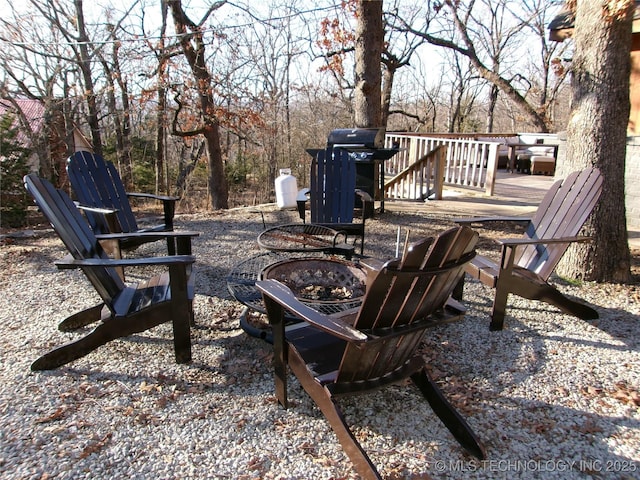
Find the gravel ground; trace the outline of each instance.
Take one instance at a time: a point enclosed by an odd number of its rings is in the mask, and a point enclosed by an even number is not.
[[[220,214],[179,216],[178,227],[203,232],[193,245],[197,261],[193,363],[175,365],[169,324],[116,341],[58,370],[33,373],[28,365],[43,352],[78,335],[59,332],[54,326],[69,314],[97,303],[97,296],[79,271],[58,271],[52,262],[66,253],[52,231],[35,230],[32,235],[5,239],[0,248],[2,261],[0,311],[0,477],[7,479],[74,479],[119,478],[142,479],[335,479],[358,478],[325,420],[292,376],[290,384],[291,409],[285,410],[277,404],[273,391],[270,344],[244,334],[237,321],[242,307],[230,297],[224,281],[232,265],[260,251],[255,240],[263,224],[257,209],[238,209]],[[470,281],[464,293],[468,312],[463,321],[437,328],[424,340],[423,353],[429,360],[431,373],[486,445],[489,459],[480,463],[467,456],[411,385],[401,385],[340,402],[354,431],[384,477],[393,479],[640,478],[640,305],[637,285],[583,284],[574,286],[555,278],[561,290],[596,305],[600,319],[587,322],[567,316],[544,304],[511,297],[504,331],[490,333],[488,326],[492,290]],[[399,225],[402,239],[409,228],[412,238],[433,234],[452,225],[443,217],[386,212],[368,223],[366,253],[381,258],[393,258]],[[292,219],[292,213],[265,208],[264,220],[269,225]],[[131,255],[162,254],[161,245],[145,245]],[[482,230],[481,236],[503,236],[507,232]],[[491,243],[483,240],[479,249],[485,254]]]

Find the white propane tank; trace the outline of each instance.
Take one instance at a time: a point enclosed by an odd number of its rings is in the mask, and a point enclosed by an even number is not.
[[[279,175],[275,181],[276,203],[279,208],[292,208],[296,207],[297,187],[297,182],[295,177],[291,175],[291,169],[279,169]]]

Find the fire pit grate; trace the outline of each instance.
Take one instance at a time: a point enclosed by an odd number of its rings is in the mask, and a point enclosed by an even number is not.
[[[282,261],[268,266],[261,272],[260,279],[276,279],[289,287],[298,298],[306,303],[329,303],[333,304],[345,302],[351,302],[364,296],[366,275],[365,269],[354,263],[338,259],[308,258],[298,258]]]

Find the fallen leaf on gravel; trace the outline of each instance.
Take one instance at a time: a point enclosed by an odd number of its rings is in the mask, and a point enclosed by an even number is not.
[[[68,409],[66,406],[63,406],[56,409],[56,411],[49,415],[35,420],[35,423],[40,424],[58,420],[64,417]]]
[[[260,471],[264,470],[264,460],[258,457],[253,457],[247,466],[248,469],[252,471]]]
[[[298,446],[298,449],[306,454],[313,456],[317,456],[317,454],[315,446],[311,443],[307,441]]]
[[[79,456],[80,459],[84,459],[93,453],[99,452],[108,442],[111,438],[113,434],[109,433],[97,441],[90,444],[85,447]]]
[[[639,391],[630,387],[624,382],[618,382],[615,386],[611,392],[613,398],[618,400],[623,403],[638,406],[640,406],[640,393]]]
[[[590,386],[591,385],[584,387],[581,389],[583,394],[590,397],[594,397],[598,396],[603,392],[602,388],[598,387]]]
[[[593,434],[602,433],[603,430],[597,423],[594,419],[588,418],[581,426],[577,427],[577,431],[584,434]]]
[[[142,392],[149,393],[153,391],[158,391],[158,392],[162,390],[162,386],[158,385],[147,384],[146,381],[143,381],[139,388]]]

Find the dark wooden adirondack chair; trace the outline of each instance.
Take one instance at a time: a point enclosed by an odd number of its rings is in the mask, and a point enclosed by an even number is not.
[[[89,334],[75,341],[55,349],[36,360],[31,366],[32,370],[43,370],[56,368],[86,355],[92,351],[114,339],[141,332],[168,321],[173,321],[175,356],[179,364],[191,361],[190,325],[193,318],[192,302],[194,293],[191,267],[195,259],[191,254],[191,238],[198,233],[192,232],[139,233],[155,240],[167,235],[176,238],[180,255],[137,259],[112,259],[107,256],[84,218],[74,203],[64,191],[55,189],[51,183],[31,173],[25,177],[25,185],[39,207],[71,254],[55,264],[61,269],[81,268],[101,298],[103,303],[70,316],[59,325],[59,330],[66,331],[100,322]],[[137,284],[128,285],[123,282],[115,267],[165,266],[169,271]]]
[[[364,252],[365,220],[373,215],[374,205],[372,197],[368,193],[356,188],[356,164],[347,151],[340,148],[329,148],[317,152],[312,161],[310,176],[310,188],[301,190],[298,195],[297,204],[301,220],[306,221],[305,205],[308,197],[310,208],[311,223],[329,227],[335,230],[344,232],[348,235],[360,239],[360,255]],[[361,222],[354,222],[354,211],[356,207],[356,194],[360,200],[361,205]]]
[[[467,451],[479,458],[484,458],[484,449],[468,425],[427,375],[424,357],[417,351],[426,330],[432,326],[462,318],[464,311],[448,303],[450,294],[464,272],[464,264],[474,257],[478,234],[468,227],[458,227],[444,233],[435,239],[426,239],[413,243],[401,259],[387,262],[370,274],[366,283],[366,292],[360,309],[339,315],[324,315],[300,303],[289,288],[276,280],[264,280],[256,283],[264,298],[268,317],[273,329],[275,356],[276,395],[280,403],[287,409],[287,364],[325,416],[362,478],[380,478],[375,467],[349,428],[336,400],[338,396],[357,394],[383,387],[410,377],[442,421]],[[285,309],[306,321],[285,329]]]
[[[113,215],[105,215],[105,211],[97,211],[93,209],[85,209],[85,214],[94,233],[98,234],[172,231],[177,197],[155,195],[151,194],[126,192],[119,174],[112,162],[105,161],[101,156],[85,151],[75,152],[67,161],[67,171],[70,182],[78,201],[82,207],[93,207],[99,209],[113,209]],[[130,205],[129,197],[143,198],[163,202],[164,223],[146,228],[140,228]],[[120,242],[119,247],[123,249],[132,249],[151,240],[143,236],[130,236]],[[175,246],[172,238],[167,238],[168,253],[175,254]]]
[[[598,313],[591,307],[568,298],[548,283],[548,279],[571,243],[589,241],[590,237],[576,236],[598,201],[602,187],[602,176],[597,168],[588,168],[582,171],[571,173],[565,180],[559,180],[553,184],[541,202],[534,217],[530,221],[522,238],[506,239],[499,242],[502,246],[501,259],[499,265],[485,256],[478,256],[466,266],[466,273],[496,290],[490,326],[490,330],[501,330],[503,326],[508,295],[512,293],[528,299],[544,301],[557,307],[562,311],[586,320],[598,318]],[[522,221],[522,218],[483,217],[455,220],[460,224],[466,225],[496,221]],[[454,298],[462,299],[464,278],[455,290]]]

